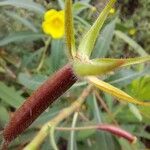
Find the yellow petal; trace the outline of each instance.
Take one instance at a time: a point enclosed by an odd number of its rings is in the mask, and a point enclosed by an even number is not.
[[[42,24],[43,31],[47,34],[52,36],[54,38],[61,38],[64,34],[64,11],[62,10],[60,11],[52,10],[45,13],[45,20]]]
[[[50,27],[49,28],[49,23],[45,21],[42,23],[42,26],[44,33],[49,34],[51,34]]]
[[[139,105],[150,106],[150,103],[148,103],[142,102],[133,98],[121,90],[103,81],[98,79],[98,78],[91,76],[92,77],[88,77],[87,79],[98,88],[101,89],[101,90],[106,92],[116,97],[120,100],[131,103],[137,104]]]
[[[44,20],[49,20],[51,17],[56,15],[57,13],[57,11],[53,9],[52,9],[48,11],[44,14]]]
[[[51,36],[56,39],[59,38],[61,38],[64,34],[64,29],[55,29],[51,30]]]
[[[64,17],[64,10],[60,10],[62,11],[58,11],[59,15],[63,17]]]
[[[54,38],[61,38],[64,34],[64,28],[62,28],[64,27],[56,28],[51,25],[51,23],[47,22],[43,22],[42,26],[43,30],[46,34],[50,35]]]

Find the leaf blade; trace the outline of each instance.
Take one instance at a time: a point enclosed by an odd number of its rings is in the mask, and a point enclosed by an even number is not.
[[[10,11],[5,11],[6,15],[12,18],[20,23],[21,23],[32,31],[34,32],[38,32],[37,28],[28,20],[27,19],[22,17],[23,16],[19,16],[17,13]]]
[[[135,105],[131,104],[129,104],[129,108],[130,110],[136,118],[140,121],[142,121],[142,115],[141,115],[139,110]]]
[[[65,3],[65,35],[68,48],[69,54],[69,56],[73,57],[71,58],[75,57],[76,53],[75,43],[74,32],[73,18],[72,9],[72,0],[66,0]]]
[[[45,35],[44,35],[40,33],[33,33],[35,32],[31,33],[33,32],[23,31],[25,32],[21,32],[13,33],[4,38],[0,40],[0,46],[3,46],[13,42],[21,42],[35,40],[43,38]]]
[[[97,40],[92,56],[93,58],[98,57],[102,57],[100,58],[106,57],[106,54],[107,56],[109,49],[110,51],[110,46],[112,42],[112,39],[114,35],[114,32],[116,24],[116,19],[110,22],[110,23],[105,26]]]
[[[101,58],[97,59],[96,57],[96,59],[92,59],[93,62],[98,63],[104,62],[107,63],[112,63],[117,61],[121,61],[125,62],[121,65],[120,66],[120,67],[124,67],[136,64],[143,63],[149,61],[150,61],[150,55],[143,57],[132,58],[122,59],[105,58]]]
[[[115,34],[120,38],[130,45],[130,46],[136,50],[139,55],[143,56],[147,56],[148,55],[142,47],[136,42],[131,38],[122,32],[118,30],[114,32],[116,33]]]
[[[91,28],[85,35],[79,46],[79,55],[81,55],[81,57],[85,55],[85,56],[89,57],[91,55],[92,51],[93,48],[95,43],[100,30],[102,27],[108,15],[110,10],[116,1],[117,0],[110,0],[99,16]]]
[[[146,106],[150,106],[150,104],[148,101],[147,103],[145,102],[140,101],[133,98],[121,90],[103,81],[98,79],[99,78],[94,77],[90,76],[92,77],[88,77],[87,79],[98,88],[103,91],[108,93],[118,98],[120,99],[118,100],[122,100],[122,101],[136,104]]]
[[[15,108],[18,108],[22,103],[24,99],[17,91],[14,91],[16,90],[12,88],[7,86],[2,82],[0,82],[0,98],[6,103]]]
[[[34,11],[42,15],[42,13],[43,15],[45,11],[44,7],[41,6],[41,5],[31,1],[27,0],[20,0],[22,1],[18,0],[7,0],[0,2],[0,6],[7,6],[8,5],[18,7],[23,8]]]

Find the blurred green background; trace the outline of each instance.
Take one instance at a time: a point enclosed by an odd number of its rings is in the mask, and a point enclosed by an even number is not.
[[[49,9],[55,9],[59,10],[64,8],[64,0],[58,0],[1,0],[0,3],[0,130],[2,131],[4,127],[13,113],[22,103],[26,97],[27,97],[53,73],[67,63],[67,59],[65,50],[66,48],[64,38],[60,39],[51,39],[46,51],[44,54],[47,39],[50,38],[43,33],[41,26],[44,12]],[[82,131],[76,132],[72,140],[69,132],[56,132],[56,138],[59,148],[63,150],[66,149],[70,150],[70,143],[73,143],[73,150],[99,150],[100,148],[103,150],[142,150],[150,148],[150,109],[147,107],[142,107],[131,104],[118,103],[114,98],[107,94],[98,92],[112,114],[113,120],[93,94],[89,96],[86,102],[79,112],[87,119],[86,121],[80,116],[75,126],[85,126],[98,123],[111,123],[115,120],[120,126],[138,137],[138,141],[135,145],[131,145],[126,141],[104,132],[86,131]],[[95,46],[95,49],[92,55],[93,58],[98,57],[124,58],[142,56],[146,55],[150,53],[150,26],[149,22],[150,18],[149,12],[150,8],[150,1],[146,0],[119,0],[109,17],[103,28]],[[109,83],[125,91],[134,97],[146,101],[150,100],[150,68],[149,64],[142,64],[122,69],[101,78]],[[11,144],[10,149],[20,149],[30,141],[36,134],[39,128],[45,123],[58,114],[61,109],[70,105],[79,96],[81,92],[86,86],[86,82],[80,81],[76,84],[56,102],[45,111],[30,127]],[[75,36],[78,44],[84,34],[90,27],[104,7],[107,1],[105,0],[74,0],[73,10],[75,29]],[[49,138],[47,138],[43,144],[40,150],[47,150],[52,149]],[[71,126],[72,122],[72,117],[68,117],[60,126]],[[42,64],[39,70],[39,64]],[[2,141],[2,135],[0,141]]]

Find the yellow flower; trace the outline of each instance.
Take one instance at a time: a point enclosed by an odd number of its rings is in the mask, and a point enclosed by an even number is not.
[[[109,12],[110,14],[114,14],[115,12],[115,8],[111,8]]]
[[[135,28],[132,28],[128,31],[130,35],[135,35],[137,31]]]
[[[53,38],[58,39],[56,38],[61,38],[64,34],[64,10],[58,11],[57,11],[53,9],[52,9],[48,11],[47,11],[44,16],[44,20],[42,24],[43,31],[47,34],[52,36]]]

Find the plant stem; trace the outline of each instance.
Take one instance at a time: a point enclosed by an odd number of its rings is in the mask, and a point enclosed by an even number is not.
[[[115,120],[113,115],[112,114],[112,113],[109,109],[107,105],[104,101],[96,90],[95,89],[95,94],[100,103],[105,110],[108,114],[110,118],[114,123],[116,125],[118,125],[117,121]]]
[[[51,38],[49,37],[47,41],[45,42],[45,46],[43,50],[43,51],[40,62],[36,70],[38,73],[40,71],[43,65],[46,54],[47,51],[50,43],[51,42]]]
[[[68,107],[63,109],[56,117],[44,125],[35,137],[23,150],[35,150],[40,147],[40,146],[44,140],[47,136],[49,132],[49,130],[52,126],[56,126],[62,121],[68,117],[74,112],[81,107],[81,106],[84,102],[86,98],[89,94],[91,92],[92,86],[88,86],[83,92],[77,100],[71,104],[72,105]]]
[[[56,127],[56,130],[63,131],[74,131],[89,130],[103,130],[111,133],[118,136],[126,139],[127,140],[132,143],[136,142],[136,137],[132,135],[126,131],[118,127],[113,125],[104,124],[101,124],[97,125],[82,127],[75,127],[71,128],[67,127]]]
[[[98,125],[91,125],[93,126],[79,127],[56,127],[55,129],[59,131],[70,131],[68,132],[73,131],[87,130],[97,129],[98,127]]]
[[[69,148],[70,150],[74,150],[75,142],[75,131],[73,130],[70,132],[70,144]],[[76,125],[78,117],[78,112],[76,112],[73,117],[72,124],[72,128],[74,128]]]

